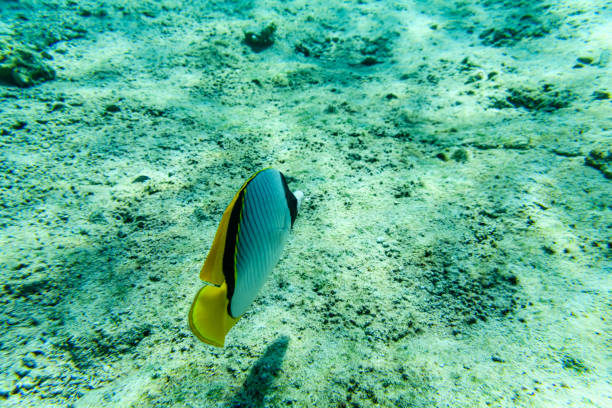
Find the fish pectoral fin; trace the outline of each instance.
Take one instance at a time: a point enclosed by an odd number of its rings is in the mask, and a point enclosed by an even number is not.
[[[208,344],[219,347],[223,347],[226,335],[239,319],[231,317],[227,311],[228,300],[227,297],[227,287],[225,283],[220,286],[205,286],[198,291],[191,307],[188,318],[190,327],[193,333],[202,341]]]

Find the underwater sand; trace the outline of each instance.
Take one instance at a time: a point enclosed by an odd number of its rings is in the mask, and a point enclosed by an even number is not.
[[[0,265],[2,276],[0,344],[0,407],[612,407],[612,259],[612,102],[612,1],[126,1],[48,1],[0,2]],[[305,191],[306,197],[281,260],[257,299],[228,336],[223,350],[200,343],[189,330],[186,314],[201,283],[198,276],[222,214],[235,192],[252,173],[269,165],[284,172],[292,189]],[[245,32],[257,33],[274,22],[273,44],[260,50],[245,43]]]

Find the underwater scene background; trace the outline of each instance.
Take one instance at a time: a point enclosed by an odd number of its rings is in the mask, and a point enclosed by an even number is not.
[[[612,61],[612,1],[397,0],[227,1],[30,0],[0,2],[0,407],[612,407],[611,296]],[[190,331],[186,314],[201,283],[198,275],[224,210],[247,177],[269,165],[284,172],[290,188],[306,194],[282,257],[254,303],[227,336],[224,349],[202,344]]]

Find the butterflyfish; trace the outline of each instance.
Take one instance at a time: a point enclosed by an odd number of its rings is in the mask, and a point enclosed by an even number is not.
[[[284,176],[280,171],[270,168],[266,168],[252,175],[240,188],[224,212],[209,252],[200,273],[200,279],[209,283],[198,291],[190,309],[188,317],[190,328],[197,338],[206,343],[223,348],[227,333],[236,323],[254,300],[281,256],[281,253],[296,218],[303,195],[300,191],[292,193],[288,186]]]

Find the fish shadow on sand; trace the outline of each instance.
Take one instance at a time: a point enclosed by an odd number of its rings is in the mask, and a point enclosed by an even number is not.
[[[289,343],[289,337],[283,336],[272,343],[266,350],[263,356],[255,363],[241,388],[233,398],[228,406],[232,408],[249,407],[263,407],[265,395],[280,372],[282,363]]]

